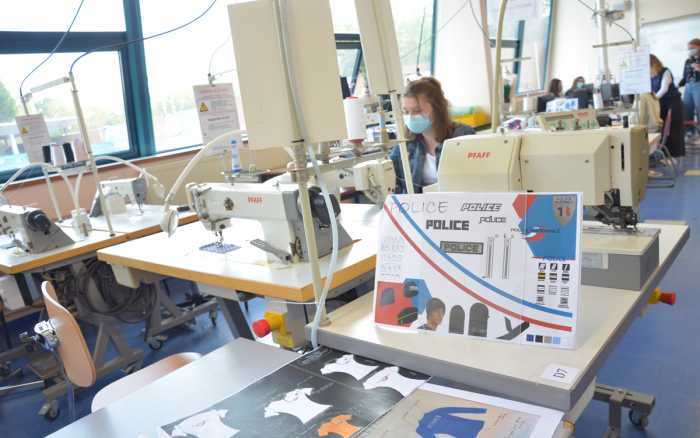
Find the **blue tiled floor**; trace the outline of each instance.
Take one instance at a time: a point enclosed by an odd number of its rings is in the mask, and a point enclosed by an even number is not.
[[[678,299],[675,307],[660,305],[652,307],[646,316],[635,321],[614,352],[607,360],[599,375],[599,382],[653,394],[658,398],[648,431],[643,433],[636,430],[624,419],[624,437],[700,437],[700,344],[695,337],[698,331],[700,308],[700,296],[695,289],[697,282],[693,273],[700,259],[698,240],[692,233],[700,224],[700,177],[681,177],[675,189],[650,189],[642,207],[642,219],[683,219],[691,224],[691,237],[683,252],[669,271],[661,285],[663,289],[678,291]],[[61,399],[62,415],[52,424],[35,414],[43,402],[40,393],[36,391],[0,399],[0,437],[15,438],[41,437],[68,423],[65,400]],[[205,314],[194,329],[174,330],[160,351],[153,352],[145,345],[140,336],[141,325],[128,326],[127,332],[130,345],[144,349],[147,364],[170,354],[183,351],[210,352],[232,338],[222,318],[218,327],[213,327]],[[600,437],[607,426],[607,405],[592,401],[576,426],[576,437]],[[79,417],[89,413],[91,399],[97,390],[119,376],[100,380],[94,388],[78,393],[77,409]],[[700,157],[692,156],[685,160],[687,168],[700,168]],[[254,302],[250,308],[254,318],[260,315],[263,306]],[[28,330],[35,321],[25,320],[22,329]],[[88,330],[88,338],[93,339],[95,334]],[[186,289],[173,284],[173,289]]]

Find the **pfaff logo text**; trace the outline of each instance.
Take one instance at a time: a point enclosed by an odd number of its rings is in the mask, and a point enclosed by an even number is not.
[[[263,203],[263,199],[262,196],[249,196],[247,199],[249,204],[261,204]]]
[[[490,152],[489,152],[483,151],[485,152],[468,152],[467,154],[467,158],[470,159],[485,159],[489,157],[490,156]]]

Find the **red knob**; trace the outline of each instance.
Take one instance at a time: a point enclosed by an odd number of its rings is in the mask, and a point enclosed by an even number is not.
[[[264,319],[261,319],[254,322],[252,326],[253,331],[257,337],[261,338],[268,335],[271,331],[271,327],[268,321]]]
[[[669,305],[674,305],[676,300],[676,293],[674,292],[665,292],[660,294],[660,301],[661,301]]]

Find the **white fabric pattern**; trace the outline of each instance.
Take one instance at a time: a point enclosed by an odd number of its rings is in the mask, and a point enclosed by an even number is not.
[[[364,365],[357,362],[352,354],[346,354],[339,358],[335,361],[327,364],[320,370],[323,375],[334,373],[343,373],[348,374],[358,381],[359,381],[379,367],[375,366]]]
[[[399,374],[399,367],[389,367],[378,372],[369,378],[363,385],[366,390],[373,389],[380,387],[386,387],[391,388],[399,392],[405,397],[407,396],[420,385],[425,382],[425,380],[413,379],[407,378]]]
[[[331,407],[331,405],[324,405],[313,402],[307,397],[313,392],[312,388],[302,388],[286,393],[283,399],[271,402],[265,409],[265,419],[283,413],[295,416],[304,424]]]
[[[222,419],[226,416],[227,410],[214,410],[204,412],[185,419],[174,427],[171,437],[181,437],[194,436],[198,438],[231,438],[237,434],[239,430],[230,427],[223,423]],[[163,436],[168,437],[166,432]]]

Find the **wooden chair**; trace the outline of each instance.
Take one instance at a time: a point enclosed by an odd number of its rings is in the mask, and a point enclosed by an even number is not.
[[[662,174],[653,176],[652,171],[650,171],[648,188],[671,188],[675,186],[677,175],[677,169],[673,158],[667,146],[667,143],[670,135],[672,115],[672,109],[669,109],[663,126],[662,136],[654,153],[663,156],[659,161],[665,166],[669,168],[670,175],[666,175]],[[653,181],[668,181],[654,184],[650,183]]]
[[[90,387],[95,383],[97,375],[95,365],[82,332],[74,316],[58,302],[53,284],[45,280],[42,284],[42,293],[49,317],[59,341],[57,352],[63,365],[66,376],[74,385],[81,387]],[[183,366],[200,358],[200,353],[182,353],[172,355],[122,378],[106,386],[97,393],[93,400],[91,408],[92,412],[96,411]]]

